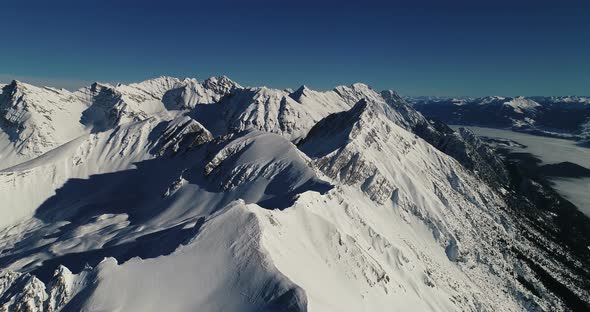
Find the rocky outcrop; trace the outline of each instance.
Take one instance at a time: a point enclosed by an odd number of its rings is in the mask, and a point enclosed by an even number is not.
[[[28,273],[21,273],[8,270],[0,272],[0,311],[47,312],[54,312],[59,311],[69,303],[69,302],[85,284],[83,277],[86,273],[76,276],[64,266],[59,266],[55,272],[51,280],[46,284],[40,280],[35,276]]]
[[[152,134],[158,138],[154,146],[151,150],[152,153],[160,156],[165,155],[173,155],[181,151],[185,151],[196,147],[211,141],[214,139],[212,134],[203,126],[192,118],[185,116],[173,120],[169,122],[164,122],[166,128],[160,133]],[[158,132],[158,128],[153,131]]]

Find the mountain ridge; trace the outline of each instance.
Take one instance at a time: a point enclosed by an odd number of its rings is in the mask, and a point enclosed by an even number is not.
[[[9,309],[25,308],[31,311],[123,310],[134,311],[180,310],[233,311],[347,311],[414,308],[421,310],[564,310],[587,305],[590,299],[585,282],[585,259],[547,233],[552,224],[525,227],[540,216],[551,218],[550,214],[539,210],[533,217],[521,214],[511,202],[513,190],[502,160],[467,129],[457,133],[422,116],[393,91],[379,92],[359,83],[319,93],[304,86],[295,91],[241,86],[225,77],[197,80],[164,77],[129,85],[94,84],[75,92],[27,88],[38,93],[56,92],[82,108],[69,122],[81,126],[75,139],[58,143],[43,154],[20,158],[0,171],[0,197],[7,199],[0,209],[0,286],[0,308]],[[8,140],[8,147],[18,146],[23,139]],[[17,106],[6,100],[0,108]],[[555,285],[567,288],[565,296]]]

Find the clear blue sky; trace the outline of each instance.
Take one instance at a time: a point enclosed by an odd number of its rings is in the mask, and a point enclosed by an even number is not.
[[[13,78],[43,84],[73,88],[95,81],[120,82],[138,81],[162,75],[203,78],[224,74],[244,85],[264,85],[283,88],[306,84],[315,89],[328,89],[338,85],[362,81],[378,89],[394,89],[405,95],[541,95],[590,94],[590,1],[474,1],[419,1],[308,1],[265,0],[239,1],[218,0],[202,1],[122,1],[102,0],[98,1],[11,1],[0,6],[0,25],[3,31],[0,47],[0,81],[5,82]]]

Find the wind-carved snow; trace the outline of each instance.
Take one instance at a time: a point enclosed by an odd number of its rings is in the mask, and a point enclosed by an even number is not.
[[[322,93],[303,86],[295,91],[242,87],[225,77],[197,80],[162,77],[132,85],[97,84],[68,94],[79,109],[71,121],[78,128],[77,135],[33,159],[12,164],[0,172],[0,306],[6,310],[57,311],[327,311],[433,310],[440,311],[475,310],[563,310],[565,303],[546,288],[513,250],[537,251],[518,238],[517,223],[506,212],[506,202],[472,172],[485,171],[502,182],[502,174],[480,164],[495,160],[470,131],[455,133],[422,117],[393,91],[377,92],[363,84],[339,87]],[[26,132],[33,127],[24,122]],[[579,295],[586,293],[572,286]]]

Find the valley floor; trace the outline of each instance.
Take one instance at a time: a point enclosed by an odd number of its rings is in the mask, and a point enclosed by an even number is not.
[[[519,153],[529,153],[542,160],[539,165],[552,164],[564,162],[570,162],[586,168],[590,168],[590,148],[581,145],[574,141],[522,133],[509,130],[480,127],[468,126],[452,125],[451,128],[456,129],[463,127],[468,128],[479,136],[493,138],[498,138],[519,143],[524,146],[514,144],[509,147],[511,151]],[[581,212],[590,217],[590,178],[585,177],[581,178],[560,178],[554,177],[549,179],[554,183],[554,187],[557,192],[575,205]]]

